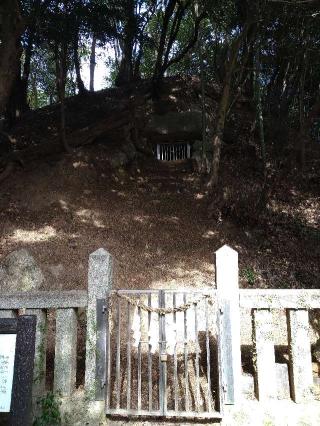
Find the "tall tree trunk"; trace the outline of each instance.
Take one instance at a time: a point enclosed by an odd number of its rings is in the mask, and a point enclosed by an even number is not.
[[[37,84],[37,80],[36,75],[34,72],[31,76],[31,100],[32,98],[31,105],[31,109],[32,107],[35,109],[39,108],[39,102]]]
[[[305,149],[306,151],[306,144],[309,139],[310,142],[310,130],[314,124],[315,120],[317,120],[320,115],[320,91],[318,91],[316,98],[311,108],[306,116],[304,116],[298,135],[297,146],[300,151],[297,156],[298,156],[298,161],[301,162],[300,167],[302,174],[304,169],[306,160],[305,158],[306,154]]]
[[[16,76],[13,84],[12,85],[11,92],[6,105],[5,112],[5,116],[8,126],[11,127],[14,123],[21,115],[21,109],[22,99],[21,101],[22,92],[21,87],[22,89],[21,70],[21,64],[20,62],[16,72]]]
[[[256,119],[258,127],[259,136],[260,142],[261,154],[263,166],[263,171],[264,177],[266,174],[266,153],[264,131],[263,106],[262,103],[261,74],[260,76],[261,71],[260,60],[260,41],[259,36],[255,44],[255,49],[253,57],[253,82],[254,96],[256,111]]]
[[[134,72],[133,59],[133,51],[136,35],[136,28],[135,5],[135,0],[126,0],[126,14],[127,18],[124,24],[124,32],[123,41],[121,45],[122,51],[122,56],[119,68],[118,74],[115,80],[115,84],[118,86],[126,85],[133,81]]]
[[[140,49],[134,64],[133,71],[133,80],[136,81],[140,80],[141,78],[140,67],[142,59],[143,53],[142,40],[140,43]]]
[[[304,68],[304,70],[302,74],[301,75],[300,83],[299,104],[299,110],[300,132],[300,162],[301,172],[303,173],[305,166],[305,149],[306,145],[305,140],[305,135],[301,134],[304,130],[304,118],[305,120],[304,113],[304,88],[305,80],[306,68]]]
[[[30,32],[28,39],[28,43],[26,48],[25,51],[25,58],[23,66],[22,78],[21,78],[22,100],[22,104],[21,106],[23,110],[24,111],[28,109],[28,86],[30,73],[31,61],[33,50],[34,33]]]
[[[9,100],[8,100],[6,108],[6,117],[11,126],[17,118],[18,119],[25,112],[29,109],[28,100],[28,89],[30,70],[31,61],[33,46],[33,41],[34,33],[29,31],[27,38],[27,43],[26,47],[24,51],[24,61],[23,66],[20,61],[18,68],[15,81],[14,81]]]
[[[0,7],[1,24],[0,31],[0,115],[4,112],[16,77],[22,50],[20,42],[20,38],[24,28],[23,21],[18,0],[1,0]]]
[[[300,170],[302,174],[305,168],[305,160],[306,142],[307,134],[310,128],[306,128],[305,123],[304,99],[305,97],[305,81],[307,69],[307,65],[308,59],[307,54],[307,50],[305,50],[303,56],[302,71],[300,75],[299,88],[299,130],[298,145],[296,148],[296,162],[300,163]]]
[[[201,97],[202,126],[202,132],[201,163],[201,171],[208,173],[207,167],[206,144],[207,140],[206,131],[207,124],[206,123],[206,116],[205,93],[205,74],[203,57],[202,44],[203,40],[202,39],[202,33],[199,29],[199,35],[196,46],[198,54],[198,58],[200,71]],[[198,1],[195,2],[194,11],[195,17],[199,17],[199,6]]]
[[[205,94],[205,72],[204,67],[202,50],[201,39],[200,39],[198,43],[198,48],[200,67],[200,71],[201,93],[201,98],[202,120],[202,169],[204,169],[205,168],[207,173],[207,168],[208,167],[203,167],[207,160],[205,153],[206,149],[207,141],[206,127],[207,127],[206,113]]]
[[[213,138],[213,150],[212,169],[210,178],[208,182],[208,189],[211,190],[215,187],[218,181],[220,163],[222,139],[224,134],[225,122],[229,103],[232,80],[233,74],[242,40],[246,35],[248,31],[248,26],[245,25],[241,33],[233,42],[230,47],[225,65],[225,76],[222,94],[218,109],[216,129]]]
[[[66,136],[66,125],[65,102],[65,89],[66,85],[67,65],[67,44],[64,40],[59,47],[57,43],[55,47],[56,65],[56,79],[57,91],[58,99],[60,103],[60,137],[61,143],[63,147],[66,152],[71,152]]]
[[[95,35],[93,35],[91,47],[90,62],[90,82],[89,87],[91,92],[95,91],[94,90],[94,79],[96,63],[96,44],[97,40]]]
[[[81,76],[81,67],[79,55],[79,35],[77,30],[73,41],[74,65],[75,67],[76,77],[77,87],[80,94],[84,94],[86,91],[84,83]]]

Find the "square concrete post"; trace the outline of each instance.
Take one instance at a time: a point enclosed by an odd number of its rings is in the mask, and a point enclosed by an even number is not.
[[[241,394],[241,359],[240,336],[240,319],[239,296],[238,273],[238,252],[225,245],[215,252],[217,296],[217,302],[219,321],[218,334],[218,346],[220,379],[220,393],[222,390],[222,400],[224,404],[234,404],[239,401]]]
[[[101,248],[91,254],[89,258],[88,285],[88,296],[87,319],[86,353],[85,385],[85,389],[88,397],[92,402],[95,398],[97,382],[96,384],[96,361],[97,339],[97,308],[96,299],[106,299],[108,293],[112,287],[112,276],[113,262],[112,257],[107,251]]]
[[[56,331],[55,354],[54,381],[54,391],[59,392],[63,396],[71,396],[76,387],[76,373],[77,351],[77,314],[75,309],[71,308],[58,309],[56,313]]]
[[[33,397],[35,400],[45,394],[46,368],[46,360],[47,338],[47,315],[45,310],[39,309],[26,309],[26,315],[34,315],[37,317],[36,330],[35,350],[34,371],[33,385],[32,389]]]
[[[289,368],[291,387],[291,392],[293,399],[296,403],[302,403],[307,401],[313,397],[311,392],[313,384],[311,347],[310,336],[309,313],[307,309],[288,309],[287,314],[288,331],[290,354],[290,370]]]
[[[276,374],[275,355],[273,331],[273,319],[271,310],[267,309],[253,309],[253,340],[255,348],[255,355],[254,359],[255,371],[255,389],[257,398],[261,401],[265,401],[276,397]]]

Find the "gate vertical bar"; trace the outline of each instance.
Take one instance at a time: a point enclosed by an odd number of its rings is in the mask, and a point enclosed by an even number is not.
[[[166,415],[167,409],[167,362],[166,335],[166,328],[165,323],[166,325],[166,320],[165,315],[162,315],[163,327],[163,342],[162,346],[163,350],[163,354],[165,355],[165,361],[163,361],[163,365],[164,383],[164,415]],[[162,299],[163,299],[162,303],[164,309],[166,305],[165,293],[163,290],[162,295]]]
[[[110,349],[110,297],[109,294],[106,298],[106,337],[107,335],[106,344],[106,409],[109,410],[110,408],[110,396],[111,382],[110,384],[111,378],[111,370]]]
[[[178,411],[178,391],[177,393],[178,388],[178,384],[177,365],[177,329],[176,312],[173,313],[173,319],[175,332],[175,336],[174,357],[174,407],[175,411]],[[175,309],[176,305],[176,293],[173,293],[173,306]]]
[[[196,411],[200,412],[199,411],[200,407],[200,385],[199,380],[200,380],[199,359],[199,352],[198,331],[198,314],[197,309],[198,311],[197,303],[195,303],[194,306],[194,311],[195,331],[195,342],[196,362]]]
[[[130,408],[131,402],[131,334],[130,313],[130,304],[131,303],[127,302],[127,410],[131,409]]]
[[[185,309],[184,314],[184,357],[185,377],[185,410],[189,412],[189,402],[188,381],[188,345],[187,324],[187,312]],[[187,303],[187,299],[186,294],[185,292],[183,296],[184,304],[186,304]]]
[[[150,327],[151,323],[151,312],[148,312],[148,363],[148,375],[149,395],[149,411],[152,411],[153,387],[152,389],[152,355],[151,350],[152,348],[150,343],[151,341]],[[148,297],[148,306],[151,307],[151,294],[149,294]]]
[[[162,341],[162,328],[161,316],[159,312],[158,314],[159,334],[159,410],[161,414],[163,411],[163,382],[162,365],[161,361]],[[161,291],[161,289],[158,293],[158,307],[162,306],[161,305],[161,298],[162,296]]]
[[[117,391],[116,406],[118,410],[120,407],[120,393],[121,389],[120,376],[120,369],[121,343],[120,334],[121,330],[120,319],[120,300],[118,297],[117,310],[117,352],[116,369],[116,373]]]
[[[160,344],[159,349],[159,359],[160,363],[159,374],[160,372],[159,379],[159,408],[162,415],[166,415],[167,407],[167,373],[166,356],[167,358],[166,349],[166,342],[165,319],[165,315],[161,315],[159,312],[159,340]],[[162,289],[159,292],[159,308],[165,308],[165,293]]]
[[[208,390],[207,394],[208,404],[208,410],[210,413],[211,409],[211,375],[210,348],[209,334],[209,330],[208,305],[208,300],[206,297],[205,302],[205,311],[206,331],[206,345],[207,365],[207,380]]]
[[[141,320],[142,322],[141,313],[141,309],[142,308],[138,307],[138,311],[139,325],[140,338],[138,346],[138,411],[142,410],[141,409],[141,365]],[[139,302],[141,301],[139,297]]]

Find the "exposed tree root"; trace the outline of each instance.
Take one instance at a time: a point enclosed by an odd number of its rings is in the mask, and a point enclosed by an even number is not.
[[[91,144],[101,136],[106,134],[108,131],[115,130],[129,124],[128,112],[127,111],[117,115],[117,117],[109,117],[108,120],[89,126],[84,129],[77,130],[68,135],[68,144],[70,148],[69,153],[71,153],[75,148]],[[47,158],[53,155],[58,154],[64,151],[64,149],[59,138],[59,137],[35,146],[31,146],[25,149],[16,152],[14,160],[9,162],[5,167],[5,168],[0,175],[0,182],[9,177],[9,175],[15,170],[14,163],[18,162],[23,165],[34,161],[38,161],[42,159]]]

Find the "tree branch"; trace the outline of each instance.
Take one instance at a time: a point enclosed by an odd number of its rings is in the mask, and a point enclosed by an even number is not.
[[[179,62],[188,52],[195,44],[198,38],[199,28],[201,22],[205,15],[205,12],[201,12],[203,13],[196,19],[195,23],[193,36],[187,45],[182,49],[180,53],[169,61],[167,63],[163,71],[164,72],[173,64]]]

